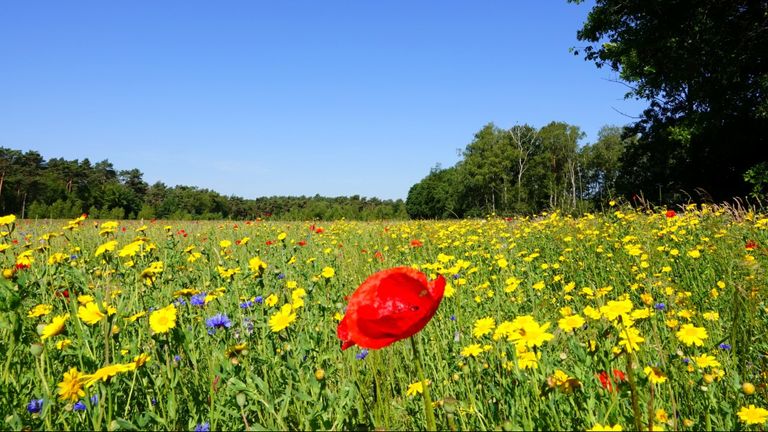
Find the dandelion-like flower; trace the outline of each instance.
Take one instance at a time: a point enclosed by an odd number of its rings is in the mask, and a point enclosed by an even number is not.
[[[272,332],[278,332],[288,327],[292,323],[296,320],[296,315],[291,304],[286,304],[282,306],[280,310],[274,313],[270,318],[268,322]]]
[[[751,404],[747,407],[742,407],[737,414],[740,420],[748,425],[757,424],[765,424],[768,419],[768,410]]]
[[[708,336],[705,328],[701,327],[696,327],[691,324],[684,324],[676,334],[676,337],[682,342],[688,346],[696,345],[697,346],[703,346],[703,340],[707,338]]]
[[[58,389],[57,393],[62,401],[75,401],[86,394],[83,389],[83,382],[84,375],[75,367],[64,373],[63,380],[57,384]]]
[[[149,319],[151,329],[156,333],[167,333],[168,331],[176,326],[177,310],[175,306],[172,304],[170,305],[152,312]]]

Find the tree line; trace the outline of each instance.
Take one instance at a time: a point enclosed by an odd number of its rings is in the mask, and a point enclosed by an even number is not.
[[[237,219],[273,218],[284,220],[331,220],[344,218],[357,220],[402,219],[407,218],[404,200],[383,200],[355,195],[347,197],[297,196],[276,196],[247,199],[236,196],[226,196],[211,190],[181,185],[170,187],[159,181],[151,185],[143,180],[143,173],[138,169],[118,170],[107,160],[93,163],[88,160],[67,160],[60,158],[45,159],[36,151],[22,151],[0,147],[0,214],[15,214],[22,218],[73,218],[85,213],[94,218],[127,219],[150,219],[154,218],[179,220],[200,219]]]
[[[626,147],[635,139],[622,136],[623,129],[615,126],[606,126],[600,129],[596,143],[580,146],[585,135],[578,126],[562,122],[552,122],[540,128],[525,124],[502,130],[491,122],[483,127],[461,153],[462,158],[455,166],[448,168],[434,167],[426,177],[411,187],[406,202],[407,211],[412,218],[476,217],[492,213],[503,214],[526,214],[554,208],[575,211],[588,210],[616,195],[619,186],[620,158]]]

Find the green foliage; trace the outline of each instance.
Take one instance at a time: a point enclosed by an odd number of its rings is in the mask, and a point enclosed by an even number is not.
[[[46,162],[38,152],[24,152],[0,147],[0,214],[14,213],[23,218],[73,218],[85,212],[94,218],[128,219],[147,219],[158,218],[182,220],[192,220],[268,218],[291,220],[306,220],[310,219],[329,220],[343,218],[352,220],[401,219],[408,218],[403,200],[382,200],[357,196],[347,197],[266,197],[249,200],[234,196],[224,196],[214,191],[181,185],[170,188],[161,182],[150,185],[143,181],[143,174],[137,169],[117,171],[109,161],[105,160],[92,165],[88,159],[70,161],[56,157]]]
[[[692,193],[698,187],[715,200],[725,200],[748,193],[749,187],[743,180],[743,174],[756,163],[768,161],[768,34],[765,30],[768,2],[746,0],[733,1],[707,0],[658,1],[598,0],[576,36],[588,46],[573,51],[600,67],[609,67],[631,89],[626,96],[648,100],[650,105],[625,136],[639,136],[628,148],[622,160],[620,192],[657,196],[664,201],[680,201],[689,197],[681,189]]]

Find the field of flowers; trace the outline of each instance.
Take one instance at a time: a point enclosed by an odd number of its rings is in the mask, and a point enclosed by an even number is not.
[[[96,221],[83,217],[70,221],[32,221],[0,216],[0,375],[0,429],[117,430],[424,429],[433,410],[437,429],[698,430],[763,429],[768,419],[768,287],[768,215],[717,207],[654,211],[615,206],[605,213],[572,218],[552,213],[526,218],[451,221],[290,223],[259,221],[232,222]],[[434,316],[415,337],[420,348],[404,339],[378,350],[352,346],[342,351],[337,331],[351,295],[372,273],[403,266],[419,269],[430,280],[445,277],[444,295]],[[423,404],[427,392],[431,397],[431,411]]]

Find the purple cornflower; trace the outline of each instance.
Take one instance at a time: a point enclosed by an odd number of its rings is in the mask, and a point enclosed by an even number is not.
[[[459,279],[461,275],[457,273],[458,274],[453,274],[452,277],[455,281],[455,279]]]
[[[185,299],[182,297],[178,297],[174,302],[175,305],[178,306],[184,306],[186,303]]]
[[[691,358],[686,357],[684,359],[683,357],[683,362],[687,364],[689,364],[691,360],[689,359]]]
[[[252,300],[248,300],[239,304],[241,309],[246,309],[251,307],[255,304],[254,303]]]
[[[201,307],[205,305],[205,303],[206,293],[198,293],[200,294],[193,295],[190,299],[190,303],[195,306]]]
[[[732,346],[730,344],[724,343],[720,343],[718,347],[723,350],[731,350]]]
[[[658,303],[654,305],[654,307],[656,310],[660,310],[660,311],[665,309],[665,307],[666,307],[664,303]]]
[[[210,430],[210,424],[209,422],[205,422],[205,423],[195,425],[194,432],[209,432]]]
[[[357,355],[356,353],[356,358],[359,360],[363,360],[367,357],[368,353],[368,349],[362,349]]]
[[[280,280],[285,278],[285,274],[283,273],[279,273],[281,274],[278,274],[277,278],[280,279]]]
[[[256,296],[254,300],[256,303],[261,304],[263,303],[263,298],[260,294],[259,296]]]
[[[180,362],[182,358],[181,356],[177,354],[178,355],[174,355],[174,362]]]
[[[28,404],[26,408],[27,410],[30,414],[34,414],[38,413],[42,410],[43,400],[44,399],[32,399]]]
[[[216,329],[229,328],[231,327],[231,322],[225,314],[220,313],[211,317],[206,320],[206,324],[211,330],[215,331]]]
[[[456,321],[456,317],[455,315],[451,315],[450,320],[452,321]]]
[[[74,404],[73,409],[75,411],[84,411],[86,410],[86,406],[82,401],[78,401]]]

